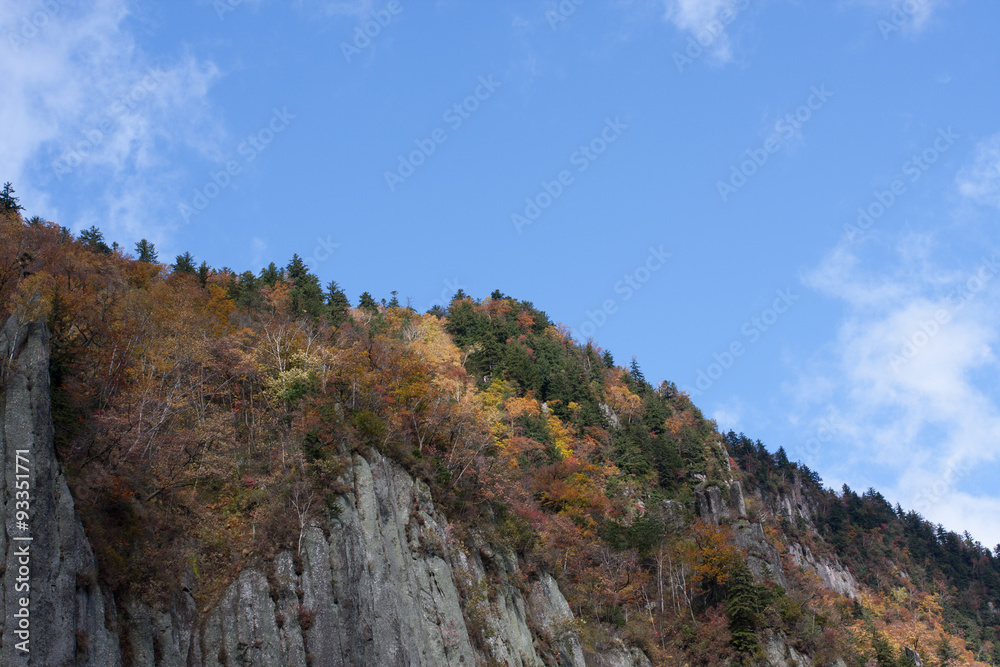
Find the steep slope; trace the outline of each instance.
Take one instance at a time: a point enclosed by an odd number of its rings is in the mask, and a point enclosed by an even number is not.
[[[515,554],[497,552],[480,539],[478,549],[457,543],[448,533],[448,521],[435,509],[429,488],[383,456],[373,453],[371,462],[356,454],[346,475],[349,489],[320,521],[311,522],[303,531],[300,551],[280,551],[271,563],[244,568],[215,604],[199,612],[195,604],[196,575],[187,571],[170,608],[159,612],[137,600],[123,601],[124,619],[109,605],[95,576],[96,563],[54,453],[48,389],[48,336],[44,323],[19,324],[13,317],[0,335],[0,350],[5,361],[2,427],[5,461],[23,461],[33,502],[28,532],[15,525],[16,466],[10,466],[3,482],[4,515],[8,518],[0,545],[5,552],[4,591],[14,591],[25,558],[18,537],[30,536],[30,590],[26,633],[18,636],[19,606],[13,595],[4,600],[3,665],[116,665],[125,664],[177,666],[208,665],[472,665],[492,661],[508,665],[586,664],[581,643],[573,629],[574,617],[554,580],[547,574],[525,581]],[[639,652],[611,651],[592,656],[591,664],[631,666],[650,664]],[[502,578],[489,584],[482,554],[486,554]],[[466,620],[467,613],[481,624],[476,630],[484,641],[478,647]],[[483,592],[462,599],[458,590]]]
[[[18,542],[16,449],[32,450],[33,548],[39,549],[30,613],[59,634],[36,653],[59,663],[126,665],[313,664],[820,665],[902,667],[997,662],[1000,555],[888,504],[876,491],[824,490],[817,474],[741,435],[723,434],[670,382],[651,387],[635,359],[624,369],[593,343],[579,344],[532,304],[497,293],[479,301],[459,292],[448,306],[423,313],[363,294],[356,309],[334,282],[325,292],[300,259],[256,273],[196,268],[186,254],[172,267],[132,259],[89,233],[83,243],[56,225],[0,215],[0,301],[5,319],[4,449],[8,465],[5,487],[5,659],[15,633]]]

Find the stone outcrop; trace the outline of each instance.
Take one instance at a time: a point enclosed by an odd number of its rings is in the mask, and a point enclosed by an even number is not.
[[[622,646],[598,653],[585,653],[574,616],[555,579],[546,573],[525,584],[516,555],[473,535],[472,544],[460,543],[451,535],[447,519],[436,510],[429,488],[382,455],[354,456],[345,478],[349,491],[338,498],[336,510],[304,528],[300,553],[281,552],[272,562],[244,569],[210,608],[199,610],[195,603],[195,576],[184,574],[168,610],[155,610],[134,599],[116,605],[98,585],[97,564],[55,456],[48,382],[48,339],[44,323],[19,326],[12,320],[0,335],[4,380],[0,428],[5,465],[2,494],[5,523],[0,539],[4,560],[2,602],[5,611],[0,664],[197,667],[202,665],[319,667],[324,665],[395,666],[504,664],[516,667],[558,664],[575,666],[645,667],[651,663],[639,649]],[[20,539],[31,532],[30,654],[18,653],[16,582]],[[31,511],[29,532],[16,525],[17,480],[15,453],[28,451]]]
[[[859,586],[852,574],[835,557],[816,557],[809,548],[797,543],[792,543],[789,547],[788,551],[795,565],[815,573],[820,579],[825,587],[839,594],[854,598],[859,594]]]
[[[698,515],[704,520],[712,524],[731,523],[735,544],[746,552],[747,564],[756,581],[761,582],[770,578],[780,585],[787,588],[787,582],[783,569],[780,554],[767,538],[761,523],[748,521],[742,487],[739,481],[734,480],[726,487],[699,485],[695,492],[695,504]]]
[[[44,323],[22,323],[12,317],[0,333],[0,371],[3,377],[3,391],[0,400],[0,450],[3,456],[4,472],[0,488],[4,525],[0,535],[0,553],[4,554],[0,598],[5,618],[0,637],[0,664],[12,667],[23,665],[70,665],[112,667],[120,664],[119,643],[114,629],[114,606],[97,585],[95,557],[74,508],[73,499],[55,457],[50,403],[48,334]],[[21,525],[17,510],[28,507],[27,526]],[[22,598],[29,600],[26,619],[20,602]]]

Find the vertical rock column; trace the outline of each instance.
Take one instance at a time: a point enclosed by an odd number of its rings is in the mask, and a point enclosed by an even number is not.
[[[49,361],[48,332],[44,322],[22,324],[12,317],[0,333],[0,370],[3,380],[0,396],[0,447],[4,468],[0,490],[4,521],[0,537],[0,552],[3,556],[2,588],[0,595],[5,616],[0,637],[0,664],[13,666],[28,665],[120,665],[118,638],[105,627],[105,601],[96,581],[96,561],[75,511],[70,493],[55,456],[49,387]]]

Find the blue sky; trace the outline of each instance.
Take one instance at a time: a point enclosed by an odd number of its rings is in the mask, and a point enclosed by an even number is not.
[[[940,0],[805,2],[787,0],[337,1],[208,0],[174,3],[116,0],[0,0],[0,65],[6,90],[0,105],[0,179],[13,181],[26,209],[79,231],[93,224],[128,248],[143,236],[155,242],[163,260],[188,250],[211,265],[244,270],[302,255],[324,281],[336,279],[354,301],[366,289],[381,299],[395,289],[422,312],[461,288],[480,298],[497,289],[540,306],[582,339],[591,336],[623,363],[636,354],[648,378],[674,380],[723,429],[741,430],[815,468],[829,486],[876,487],[890,499],[990,545],[1000,543],[1000,389],[997,382],[1000,286],[1000,97],[997,93],[999,4]]]

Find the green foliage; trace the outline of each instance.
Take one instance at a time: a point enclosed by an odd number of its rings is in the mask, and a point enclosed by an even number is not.
[[[767,586],[755,584],[752,575],[744,562],[739,561],[730,576],[726,586],[726,610],[732,635],[731,644],[739,655],[754,655],[761,652],[757,634],[762,624],[763,612],[774,599],[774,592]]]
[[[318,319],[325,311],[325,301],[318,277],[310,272],[300,257],[295,253],[285,270],[285,274],[292,283],[290,292],[292,312],[305,314]]]
[[[327,285],[326,303],[332,324],[338,325],[345,321],[348,315],[350,304],[345,292],[339,287],[336,281],[332,281]]]
[[[377,303],[369,292],[367,290],[361,294],[359,302],[359,308],[363,309],[372,313],[377,312],[378,308],[378,304]]]
[[[148,263],[156,263],[158,260],[158,254],[153,243],[152,243],[146,239],[141,239],[135,246],[138,261]]]
[[[193,255],[189,252],[186,252],[175,257],[175,262],[172,266],[173,273],[187,275],[197,275],[197,270],[195,266]]]
[[[111,253],[112,249],[104,241],[103,233],[95,226],[90,227],[79,234],[78,240],[90,251],[106,255]]]
[[[602,526],[601,535],[612,547],[620,551],[635,549],[641,554],[650,554],[661,542],[665,536],[665,530],[663,524],[650,513],[637,518],[629,525],[625,525],[609,520]]]
[[[7,181],[0,192],[0,212],[9,212],[17,214],[24,209],[19,204],[19,198],[14,196],[15,191],[12,186],[12,182]]]

